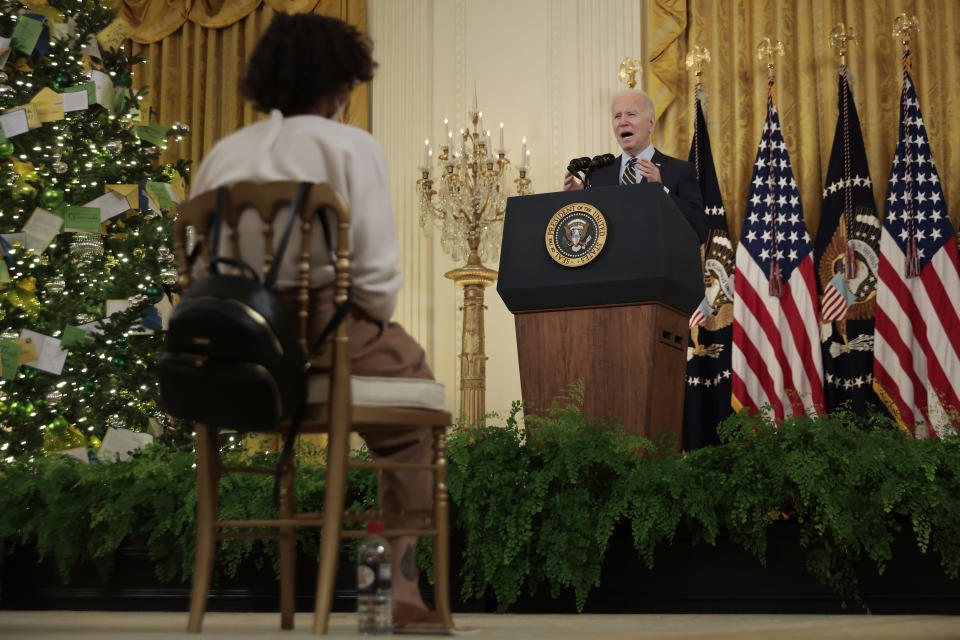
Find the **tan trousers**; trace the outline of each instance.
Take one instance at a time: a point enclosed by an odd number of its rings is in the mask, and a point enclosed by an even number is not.
[[[435,379],[426,361],[425,353],[416,341],[397,323],[375,320],[354,305],[343,321],[350,340],[352,373],[356,375]],[[432,471],[401,471],[381,470],[379,478],[379,503],[382,511],[395,513],[406,511],[430,510],[432,506]],[[374,459],[410,463],[432,463],[432,437],[430,428],[423,427],[359,433],[364,439]],[[334,311],[332,286],[311,292],[309,306],[308,343],[312,344]],[[279,293],[281,301],[295,319],[299,307],[294,290]],[[419,518],[400,518],[386,523],[389,528],[408,528],[416,526],[420,522]],[[316,352],[321,355],[329,343],[325,342]]]

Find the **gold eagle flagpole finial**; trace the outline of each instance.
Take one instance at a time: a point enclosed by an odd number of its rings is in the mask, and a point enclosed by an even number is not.
[[[772,79],[775,75],[775,59],[778,54],[781,58],[784,54],[784,47],[782,42],[778,41],[774,44],[771,38],[767,36],[757,45],[757,53],[758,59],[762,61],[766,58],[766,65],[768,72],[768,77]]]
[[[710,52],[706,47],[694,46],[687,55],[685,60],[685,64],[688,69],[693,69],[696,79],[696,84],[700,86],[702,79],[703,69],[706,64],[711,62]]]
[[[838,52],[840,59],[840,65],[846,67],[846,57],[849,43],[856,41],[856,35],[853,27],[847,27],[840,21],[831,31],[829,39],[829,45]]]
[[[919,23],[917,18],[914,14],[909,16],[904,12],[894,18],[893,36],[899,38],[905,50],[910,50],[911,34],[919,31]]]
[[[640,61],[626,56],[621,62],[619,68],[619,76],[620,82],[624,84],[629,89],[635,88],[637,84],[637,75],[642,73],[642,69]]]

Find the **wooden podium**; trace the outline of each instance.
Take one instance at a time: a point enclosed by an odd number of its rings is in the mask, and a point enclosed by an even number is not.
[[[608,187],[509,198],[507,205],[497,291],[515,317],[522,395],[530,411],[548,407],[554,396],[579,377],[584,380],[584,409],[595,416],[611,414],[622,421],[625,428],[652,439],[664,429],[675,433],[678,450],[682,439],[682,419],[689,317],[703,297],[698,237],[659,185],[642,184],[625,187]],[[556,245],[570,245],[569,236],[562,229],[565,220],[577,219],[579,211],[599,211],[605,227],[605,244],[592,260],[578,266],[558,262],[576,263],[581,257],[567,261]],[[599,228],[581,224],[588,252],[592,232]]]

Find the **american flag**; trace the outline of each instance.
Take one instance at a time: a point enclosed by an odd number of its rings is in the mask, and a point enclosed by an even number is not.
[[[712,315],[714,311],[708,299],[704,297],[700,304],[691,316],[689,323],[689,328],[701,325],[706,319],[708,317]]]
[[[822,362],[819,339],[818,302],[810,239],[805,224],[800,199],[773,99],[771,85],[767,106],[767,116],[757,154],[741,238],[736,255],[736,268],[732,360],[732,405],[736,411],[745,407],[758,411],[770,405],[775,419],[783,418],[787,409],[797,414],[821,411],[824,405]]]
[[[844,317],[849,306],[855,299],[843,277],[842,272],[837,272],[825,288],[824,294],[821,299],[821,318],[823,322],[830,322],[841,319]]]
[[[903,428],[920,437],[942,432],[952,421],[946,412],[960,408],[960,338],[960,270],[954,229],[949,219],[910,71],[909,56],[905,56],[901,98],[899,139],[888,183],[883,230],[881,234],[876,310],[874,384],[876,391]]]

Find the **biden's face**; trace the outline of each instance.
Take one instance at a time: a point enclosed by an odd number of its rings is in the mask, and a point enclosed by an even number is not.
[[[635,156],[649,145],[655,119],[648,111],[647,99],[643,95],[637,94],[624,94],[615,98],[612,105],[612,121],[613,131],[619,145],[626,155]]]

